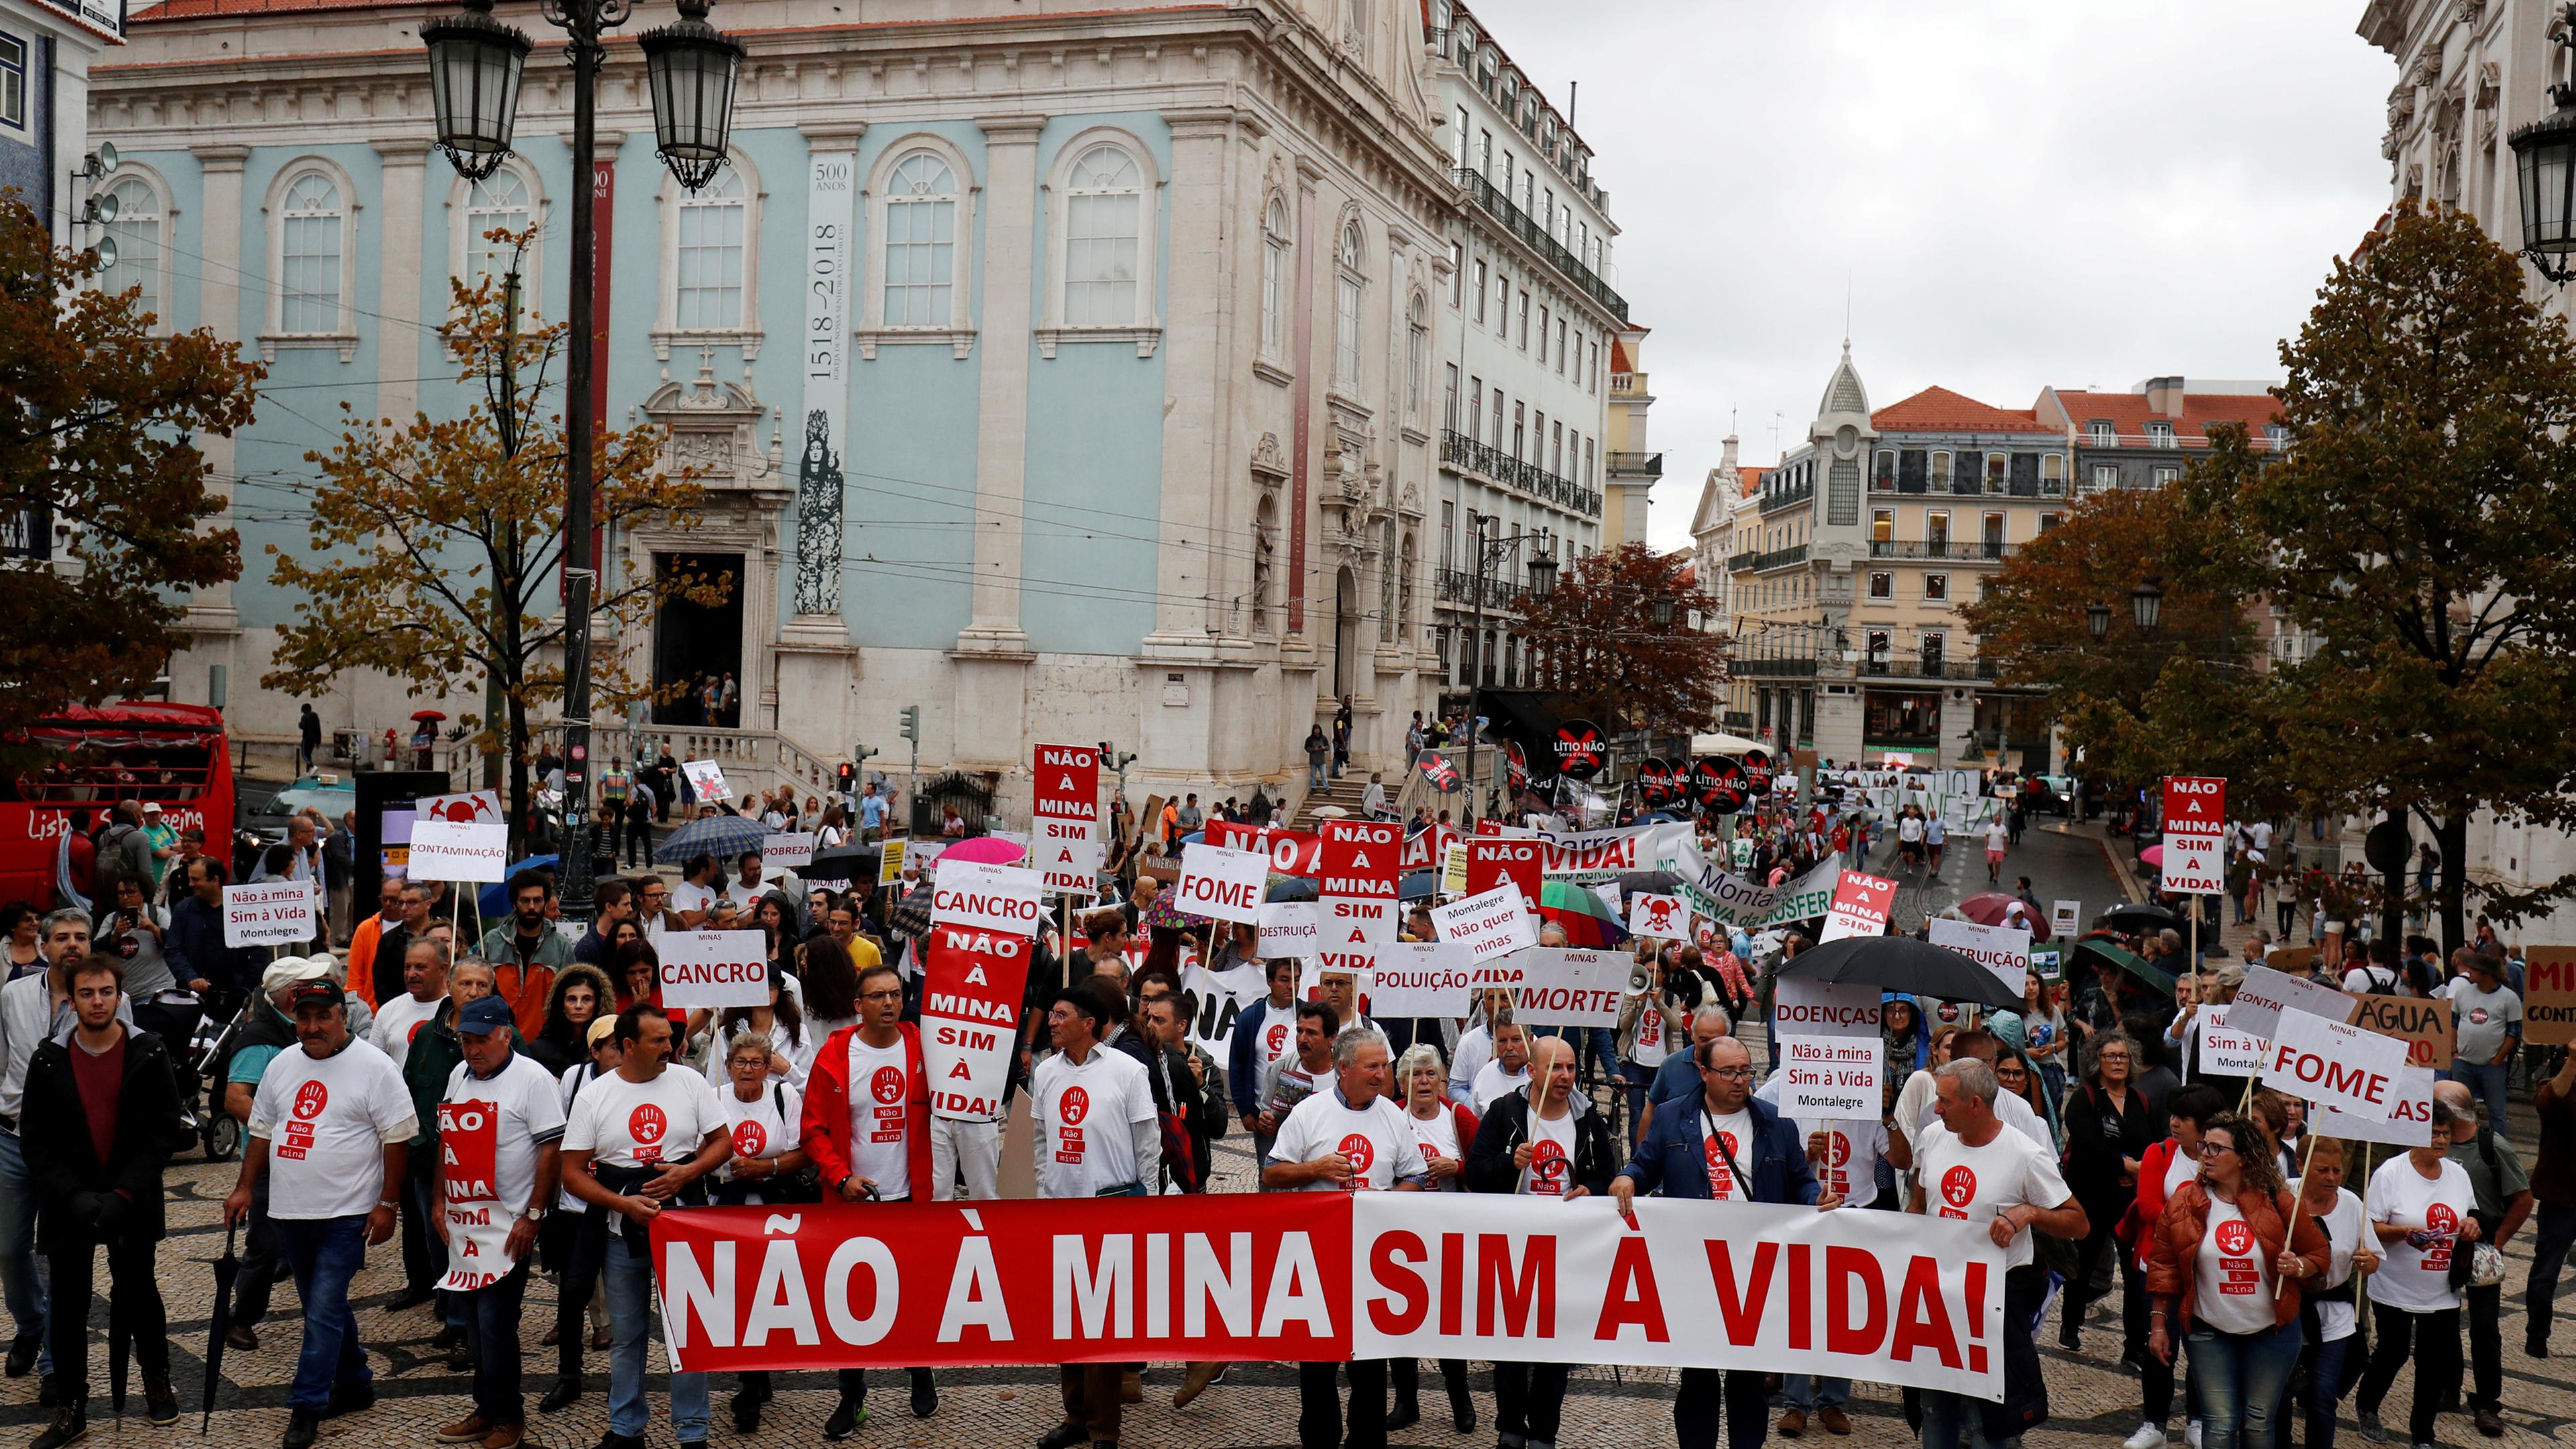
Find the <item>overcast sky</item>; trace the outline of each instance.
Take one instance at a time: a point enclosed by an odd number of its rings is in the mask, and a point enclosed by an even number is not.
[[[1651,333],[1643,353],[1655,396],[1649,442],[1665,456],[1650,526],[1657,547],[1686,544],[1690,514],[1734,416],[1744,463],[1766,463],[1803,437],[1839,352],[1849,282],[1854,360],[1877,408],[1936,383],[2002,407],[2029,407],[2042,385],[2125,389],[2149,375],[2275,379],[2278,341],[2300,323],[2335,253],[2348,249],[2388,203],[2387,165],[2377,153],[2395,63],[2354,34],[2363,0],[2160,0],[2148,6],[2061,0],[1467,0],[1561,112],[1579,81],[1576,128],[1593,148],[1620,235],[1611,281]]]

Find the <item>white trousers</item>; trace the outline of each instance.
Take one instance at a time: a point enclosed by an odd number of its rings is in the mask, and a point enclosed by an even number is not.
[[[929,1120],[934,1201],[954,1198],[954,1185],[961,1169],[966,1183],[966,1198],[991,1201],[999,1197],[998,1170],[1003,1126],[999,1121],[961,1121],[933,1115]]]

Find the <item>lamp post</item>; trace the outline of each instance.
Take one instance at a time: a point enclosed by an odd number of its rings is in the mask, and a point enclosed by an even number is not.
[[[562,556],[565,620],[565,845],[560,867],[564,915],[586,922],[593,912],[589,835],[590,619],[598,566],[592,555],[594,410],[591,384],[596,358],[594,222],[589,196],[596,159],[596,90],[605,55],[604,36],[630,17],[633,0],[542,0],[542,16],[565,33],[573,79],[571,268],[565,384],[566,486]],[[439,147],[469,181],[491,176],[510,152],[523,65],[532,45],[524,33],[491,17],[492,0],[463,0],[463,11],[420,27],[429,56]],[[679,21],[641,35],[660,157],[688,190],[701,190],[725,162],[736,76],[745,49],[705,22],[710,0],[678,0]]]
[[[1491,518],[1478,517],[1474,527],[1474,568],[1472,583],[1473,622],[1471,628],[1470,708],[1464,789],[1470,811],[1475,807],[1475,766],[1484,656],[1483,638],[1484,608],[1490,578],[1496,568],[1538,535],[1523,533],[1507,538],[1487,538],[1485,529]],[[1551,597],[1558,564],[1551,555],[1540,553],[1527,564],[1530,577],[1529,592],[1538,599]]]
[[[2142,637],[2153,638],[2159,629],[2164,591],[2156,579],[2150,577],[2134,588],[2130,595],[2134,624]]]
[[[2563,287],[2576,273],[2576,108],[2576,106],[2576,80],[2555,82],[2549,89],[2556,113],[2512,130],[2507,141],[2516,156],[2523,235],[2522,253],[2546,279]],[[2561,23],[2554,38],[2561,47],[2576,53],[2576,5],[2558,6]]]
[[[2106,640],[2113,612],[2108,605],[2097,602],[2088,606],[2086,610],[2087,626],[2091,638],[2098,643]]]

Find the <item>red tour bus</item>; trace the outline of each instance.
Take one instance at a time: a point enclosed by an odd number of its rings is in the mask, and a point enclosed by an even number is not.
[[[100,813],[125,798],[160,804],[165,822],[174,830],[203,829],[209,853],[228,859],[235,816],[233,779],[221,712],[205,706],[151,702],[122,702],[93,707],[73,706],[39,722],[14,743],[38,747],[41,757],[0,768],[0,902],[24,902],[48,909],[56,902],[56,859],[60,840],[74,812],[94,828]]]

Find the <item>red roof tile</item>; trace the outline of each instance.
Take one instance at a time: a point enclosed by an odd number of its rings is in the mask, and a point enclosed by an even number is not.
[[[2169,418],[2153,412],[2145,395],[2131,392],[2091,392],[2060,390],[2056,395],[2077,433],[2085,433],[2095,420],[2111,422],[2125,444],[2141,445],[2151,419],[2172,423],[2179,446],[2201,446],[2207,443],[2207,428],[2216,422],[2242,423],[2260,443],[2263,428],[2275,418],[2279,401],[2267,394],[2185,394],[2181,418]]]
[[[1774,469],[1767,467],[1746,466],[1739,469],[1740,479],[1740,497],[1751,497],[1759,492],[1766,477]]]
[[[2038,420],[2033,409],[2011,410],[1997,408],[1936,385],[1873,413],[1872,425],[1882,431],[1939,431],[1993,433],[2029,432],[2046,433],[2056,431]]]

